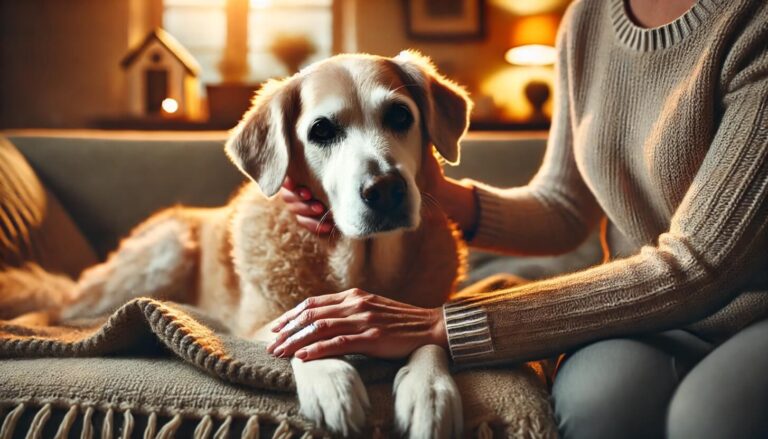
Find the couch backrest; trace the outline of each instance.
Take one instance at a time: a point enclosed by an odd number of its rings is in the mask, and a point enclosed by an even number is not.
[[[244,179],[223,153],[225,132],[202,132],[174,133],[87,131],[63,132],[27,131],[7,133],[8,137],[26,157],[43,182],[59,199],[102,258],[136,225],[154,212],[175,204],[195,206],[216,206],[224,204]],[[540,135],[479,134],[472,133],[463,141],[462,164],[445,170],[449,176],[476,178],[495,185],[507,186],[525,184],[539,166],[544,148],[544,138]]]

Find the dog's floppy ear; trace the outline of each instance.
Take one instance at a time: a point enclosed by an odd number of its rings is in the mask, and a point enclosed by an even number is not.
[[[408,89],[413,95],[419,106],[427,135],[442,157],[451,164],[457,164],[460,159],[459,141],[467,131],[469,124],[469,117],[472,107],[472,103],[466,91],[461,87],[438,73],[435,67],[429,58],[413,50],[408,50],[402,52],[393,59],[405,76],[404,81]]]
[[[225,150],[230,159],[241,171],[258,184],[262,192],[267,196],[272,196],[278,191],[286,175],[289,163],[290,147],[294,137],[294,125],[299,109],[299,99],[298,80],[294,77],[282,81],[271,80],[264,84],[254,98],[250,109],[246,112],[238,125],[233,129],[225,146]]]

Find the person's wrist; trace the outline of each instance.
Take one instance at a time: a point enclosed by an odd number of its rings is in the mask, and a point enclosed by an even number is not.
[[[431,309],[432,317],[432,327],[430,331],[428,343],[440,346],[448,350],[448,345],[447,330],[445,324],[443,309],[442,307],[439,307]]]
[[[457,180],[446,178],[436,197],[438,201],[444,209],[446,215],[458,224],[467,240],[471,239],[477,228],[479,221],[479,204],[474,185],[465,180]]]

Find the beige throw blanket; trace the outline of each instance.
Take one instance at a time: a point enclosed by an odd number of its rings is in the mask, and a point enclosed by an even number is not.
[[[24,410],[36,410],[28,428],[31,433],[36,426],[41,433],[40,420],[47,419],[53,409],[68,410],[57,427],[71,426],[78,416],[90,422],[95,410],[106,413],[101,425],[102,432],[114,428],[113,418],[123,413],[122,431],[125,435],[127,415],[148,415],[144,437],[167,437],[181,427],[183,418],[197,422],[195,437],[206,437],[204,424],[213,422],[211,416],[224,419],[220,428],[230,428],[233,418],[241,418],[246,425],[240,431],[243,437],[259,437],[259,422],[277,426],[269,435],[283,437],[298,432],[312,435],[324,433],[300,416],[293,392],[295,387],[289,361],[268,356],[263,344],[240,339],[228,333],[224,327],[186,306],[144,298],[129,302],[108,317],[96,320],[72,322],[64,326],[48,326],[44,314],[28,314],[12,320],[0,321],[0,374],[4,382],[0,389],[0,420],[3,406],[7,409],[0,436],[10,435]],[[455,376],[463,397],[467,434],[480,437],[555,437],[545,385],[533,365],[519,368],[489,369],[458,372]],[[357,367],[368,387],[373,405],[369,418],[371,436],[390,433],[392,414],[391,381],[401,363],[352,356],[348,358]],[[75,383],[59,382],[67,374],[53,373],[57,381],[45,385],[45,372],[58,367],[92,368],[93,375],[85,374]],[[184,402],[168,398],[169,389],[175,386],[197,392],[197,399]],[[207,394],[198,392],[211,386],[217,390],[206,390],[216,394],[236,392],[237,396],[218,397],[209,404],[200,404]],[[126,356],[133,358],[130,371],[119,369],[116,377],[113,364]],[[118,398],[104,399],[105,381],[117,388],[107,393],[118,394],[123,386],[130,390]],[[159,364],[165,364],[168,374],[155,382],[150,378]],[[40,357],[100,357],[81,360],[27,359]],[[85,402],[71,399],[72,384]],[[217,380],[200,375],[199,370],[221,379]],[[174,357],[183,360],[186,364],[165,360]],[[159,425],[158,416],[168,418],[164,425]],[[185,375],[197,376],[192,384]],[[244,400],[242,394],[259,396]],[[262,437],[267,426],[261,425]]]

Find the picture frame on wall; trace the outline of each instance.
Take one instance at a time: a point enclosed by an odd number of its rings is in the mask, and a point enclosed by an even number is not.
[[[406,22],[407,37],[414,40],[451,41],[478,40],[485,37],[485,0],[403,0]]]

